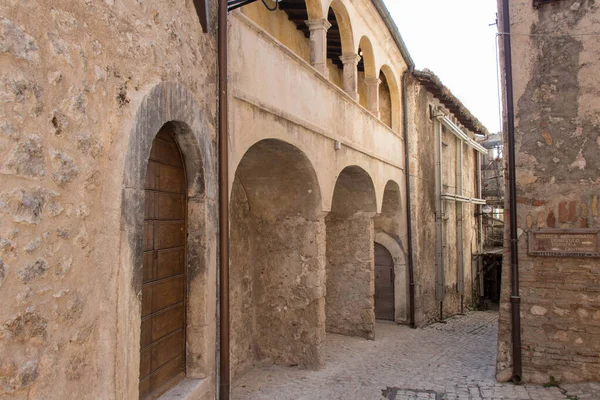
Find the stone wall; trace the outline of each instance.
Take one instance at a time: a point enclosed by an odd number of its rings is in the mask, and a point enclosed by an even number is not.
[[[326,310],[327,332],[363,337],[373,339],[375,334],[374,293],[374,247],[373,222],[370,215],[358,215],[351,218],[334,214],[327,217],[327,281]]]
[[[203,34],[192,2],[134,1],[77,2],[68,0],[32,2],[7,0],[0,4],[0,156],[0,288],[2,300],[0,315],[0,399],[130,398],[137,388],[139,364],[122,358],[124,348],[139,360],[139,325],[132,324],[127,348],[117,339],[128,327],[118,322],[123,313],[139,314],[139,302],[132,277],[140,267],[121,262],[134,256],[138,242],[123,240],[128,229],[134,228],[139,208],[125,209],[130,203],[122,196],[125,170],[145,174],[144,153],[129,150],[134,126],[157,126],[138,147],[149,144],[161,125],[179,116],[191,131],[189,143],[200,143],[204,161],[187,159],[208,174],[214,174],[214,147],[216,104],[216,54],[215,31]],[[190,279],[192,289],[214,274],[216,264],[214,203],[215,187],[201,173],[192,184],[195,203],[190,207],[198,216],[209,215],[208,220],[194,219],[190,241],[198,239],[194,234],[201,228],[203,240],[194,244],[197,254],[190,262],[202,261]],[[188,361],[196,378],[214,376],[214,333],[203,336],[211,345],[197,344]],[[190,329],[215,330],[214,320],[203,319],[214,297],[214,293],[196,304]],[[211,24],[215,26],[216,3],[211,3]],[[156,97],[149,94],[167,80],[173,84],[154,92]],[[149,114],[135,116],[144,103]]]
[[[411,81],[408,93],[409,110],[414,110],[409,117],[410,153],[412,188],[411,196],[413,208],[411,215],[414,235],[413,244],[416,289],[415,318],[417,326],[423,326],[440,319],[440,305],[436,298],[436,262],[435,251],[436,237],[435,214],[435,121],[430,116],[430,105],[434,108],[440,108],[445,114],[452,116],[426,89],[417,83]],[[457,206],[455,202],[445,201],[444,246],[445,296],[443,306],[443,314],[444,318],[458,314],[461,310],[461,295],[458,291]],[[468,308],[471,301],[472,273],[472,255],[477,249],[477,235],[475,213],[477,207],[464,203],[463,209],[464,299],[464,309]],[[457,173],[457,148],[458,138],[448,131],[442,133],[443,149],[443,192],[456,193]],[[476,152],[464,144],[463,157],[463,192],[465,196],[476,197]],[[474,137],[473,133],[463,128],[469,136]]]
[[[523,378],[526,382],[546,383],[553,377],[560,382],[574,382],[600,379],[600,272],[598,259],[533,257],[527,255],[527,232],[532,229],[555,228],[600,228],[598,216],[598,190],[600,163],[599,151],[600,101],[600,85],[597,72],[600,67],[600,44],[596,35],[579,35],[586,32],[598,32],[599,5],[594,1],[559,1],[533,8],[529,0],[511,1],[511,30],[523,34],[512,36],[512,51],[514,76],[517,200],[521,294]],[[511,378],[510,267],[509,248],[505,246],[498,353],[497,378],[503,381]]]

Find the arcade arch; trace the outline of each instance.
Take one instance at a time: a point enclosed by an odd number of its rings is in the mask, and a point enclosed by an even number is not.
[[[377,210],[375,189],[371,178],[367,172],[358,166],[348,166],[339,174],[334,191],[331,211],[326,218],[327,244],[327,258],[326,273],[327,277],[326,316],[328,332],[374,339],[374,309],[373,228],[373,217]]]
[[[231,341],[232,371],[234,375],[241,373],[257,361],[277,364],[296,364],[307,367],[315,367],[322,363],[320,350],[325,334],[324,316],[325,297],[325,225],[321,210],[321,196],[316,174],[309,160],[299,149],[288,143],[277,139],[265,139],[255,144],[245,153],[236,170],[231,195],[231,242],[236,244],[230,252],[231,303]]]

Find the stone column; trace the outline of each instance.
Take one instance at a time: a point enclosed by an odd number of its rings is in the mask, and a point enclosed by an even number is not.
[[[358,101],[358,71],[357,66],[360,61],[361,57],[357,54],[348,54],[346,55],[342,55],[340,58],[343,63],[343,87],[346,92],[356,101]]]
[[[367,108],[376,118],[380,118],[379,107],[379,86],[381,82],[378,78],[366,78],[365,80],[367,103]]]
[[[326,320],[327,332],[373,339],[374,335],[375,316],[374,309],[374,244],[373,213],[360,212],[352,216],[336,214],[329,214],[326,220],[327,238],[326,252],[327,256],[326,283]]]
[[[320,19],[314,20],[305,21],[310,31],[310,41],[311,45],[310,52],[310,64],[327,78],[329,77],[329,72],[327,66],[327,32],[331,25],[327,19]]]

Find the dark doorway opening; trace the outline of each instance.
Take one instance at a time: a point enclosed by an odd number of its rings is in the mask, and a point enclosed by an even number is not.
[[[394,321],[395,319],[394,276],[394,264],[393,259],[389,251],[382,245],[374,243],[375,267],[375,317],[379,320],[383,320]]]

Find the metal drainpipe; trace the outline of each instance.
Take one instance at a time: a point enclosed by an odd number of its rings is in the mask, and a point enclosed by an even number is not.
[[[436,299],[440,305],[440,321],[443,320],[443,302],[445,295],[445,290],[444,286],[445,282],[444,269],[443,230],[443,202],[442,198],[443,184],[443,173],[442,134],[442,122],[436,117],[434,121],[435,131],[435,161],[436,165],[435,170],[435,202],[436,206],[435,210],[436,230]]]
[[[509,203],[511,270],[511,294],[512,348],[512,354],[513,370],[512,379],[515,384],[520,384],[522,380],[522,363],[520,305],[518,250],[517,217],[516,187],[515,134],[512,64],[509,4],[508,0],[502,0],[502,9],[504,60],[506,96],[507,127],[508,159]]]
[[[459,200],[456,204],[457,210],[457,241],[458,283],[457,288],[460,294],[460,313],[464,314],[464,254],[463,209],[463,203]],[[462,139],[460,139],[457,148],[457,189],[458,195],[463,196],[464,193],[463,188],[463,151],[464,143]]]
[[[230,370],[230,332],[229,309],[229,221],[228,146],[228,35],[227,0],[220,0],[218,12],[218,62],[219,84],[219,125],[218,150],[219,158],[218,162],[219,176],[219,270],[220,274],[219,287],[219,400],[229,400],[231,379]]]
[[[403,118],[403,126],[405,146],[406,201],[407,215],[407,260],[409,279],[409,323],[411,328],[416,328],[415,317],[415,286],[413,256],[412,229],[412,224],[411,213],[412,209],[411,202],[411,190],[410,167],[409,131],[408,126],[408,106],[407,91],[408,77],[414,69],[411,67],[404,72],[402,80],[402,96]]]
[[[476,271],[472,275],[473,279],[479,279],[477,295],[477,304],[479,304],[483,288],[483,279],[480,275],[480,271],[482,270],[482,259],[484,235],[483,232],[483,205],[477,205],[478,223],[478,252],[479,256],[477,258]],[[481,153],[477,152],[477,188],[478,198],[483,199],[482,184],[482,157]]]

